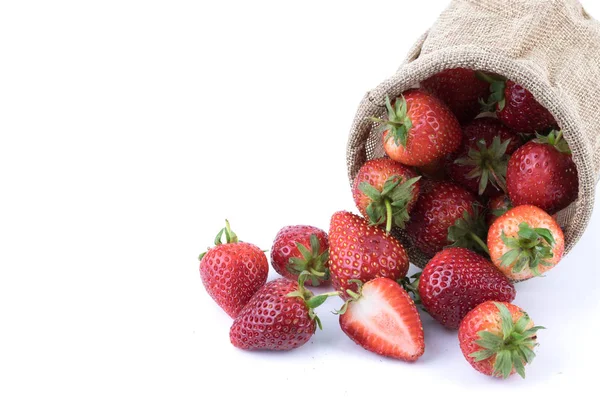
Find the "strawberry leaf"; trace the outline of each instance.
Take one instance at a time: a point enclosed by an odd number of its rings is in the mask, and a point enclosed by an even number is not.
[[[544,327],[532,327],[528,328],[530,321],[526,313],[522,312],[516,322],[513,320],[512,315],[504,303],[494,302],[497,308],[501,330],[501,335],[487,331],[481,331],[477,333],[479,338],[473,342],[483,348],[470,354],[476,361],[480,361],[490,358],[495,358],[494,363],[494,374],[506,378],[511,374],[513,370],[523,377],[525,377],[525,364],[531,363],[535,355],[532,349],[536,346],[536,332]]]
[[[513,366],[518,374],[524,379],[525,377],[525,370],[522,358],[521,357],[517,350],[515,350],[511,352],[512,358],[512,362]]]
[[[505,379],[509,377],[513,367],[512,363],[511,354],[510,350],[502,350],[497,353],[494,368],[494,373],[499,374]]]
[[[508,237],[502,230],[501,239],[506,246],[510,248],[500,259],[501,266],[506,267],[512,266],[512,273],[518,273],[527,267],[536,276],[540,275],[538,267],[552,265],[546,260],[553,257],[553,249],[555,244],[555,240],[552,234],[548,229],[542,228],[534,229],[524,222],[519,225],[519,229],[516,237]]]
[[[383,120],[378,118],[371,118],[371,120],[382,124],[388,132],[387,139],[392,139],[397,146],[402,146],[406,147],[409,132],[412,128],[413,124],[408,114],[408,108],[407,103],[404,97],[397,97],[393,106],[388,96],[385,99],[385,104],[387,112],[387,120]]]
[[[488,112],[493,111],[496,104],[499,111],[503,110],[505,106],[505,96],[504,91],[506,87],[506,81],[504,78],[494,77],[482,72],[477,72],[476,74],[477,78],[490,84],[490,95],[487,101],[482,100],[481,98],[480,103],[482,106],[482,112]]]
[[[493,356],[495,353],[493,350],[489,350],[485,349],[486,350],[480,350],[470,354],[469,356],[474,358],[476,362],[477,361],[481,361],[489,358]]]
[[[488,229],[478,204],[473,204],[473,216],[466,209],[463,213],[463,217],[456,220],[454,225],[450,226],[448,230],[447,240],[451,243],[448,247],[461,247],[473,250],[485,254],[489,255],[489,251],[484,241],[487,241],[487,231]]]
[[[465,176],[470,179],[479,179],[478,195],[483,195],[490,182],[493,186],[506,192],[506,174],[509,157],[506,153],[507,148],[510,143],[510,138],[501,143],[500,137],[496,136],[488,147],[484,139],[477,142],[477,147],[469,149],[467,157],[463,157],[453,161],[458,164],[470,167],[472,169]]]
[[[553,146],[557,150],[562,153],[571,154],[571,151],[569,145],[563,137],[563,131],[552,131],[546,136],[544,136],[536,133],[536,137],[533,141],[537,143],[546,144]]]
[[[381,192],[380,192],[374,187],[367,182],[362,182],[359,186],[359,190],[360,190],[372,200],[375,201],[379,201],[381,198]]]
[[[391,175],[385,182],[381,192],[367,182],[362,182],[359,186],[360,190],[372,200],[366,208],[366,213],[371,225],[386,225],[386,231],[390,233],[392,225],[403,229],[406,223],[409,219],[408,208],[409,203],[413,200],[416,188],[415,185],[420,179],[420,177],[413,178],[405,180],[399,175]]]

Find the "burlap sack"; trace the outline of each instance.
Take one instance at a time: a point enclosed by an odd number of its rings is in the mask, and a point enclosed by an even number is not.
[[[434,25],[414,46],[405,62],[394,75],[366,94],[359,107],[352,126],[347,146],[348,175],[351,183],[364,162],[384,155],[381,135],[370,120],[371,116],[381,117],[384,113],[384,99],[386,95],[394,97],[436,73],[446,69],[460,67],[498,73],[527,88],[556,118],[572,151],[579,177],[579,196],[577,201],[559,214],[559,221],[565,233],[566,252],[570,251],[583,233],[590,219],[594,204],[595,185],[600,176],[600,24],[589,16],[576,0],[453,0]],[[429,258],[414,247],[400,229],[393,232],[402,241],[415,265],[424,267]]]

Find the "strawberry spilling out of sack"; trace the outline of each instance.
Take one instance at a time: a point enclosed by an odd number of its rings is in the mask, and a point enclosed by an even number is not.
[[[351,191],[358,214],[339,210],[329,218],[329,231],[310,225],[284,226],[276,235],[270,252],[271,266],[280,277],[266,283],[269,266],[264,252],[254,245],[240,241],[227,222],[215,240],[215,246],[200,256],[200,275],[208,293],[234,321],[230,328],[230,342],[239,349],[286,351],[305,345],[322,325],[315,310],[330,296],[344,300],[335,314],[339,316],[339,333],[348,337],[348,348],[357,344],[369,353],[412,362],[426,354],[422,316],[429,316],[443,327],[458,332],[458,342],[466,360],[477,372],[504,379],[516,373],[525,378],[525,367],[533,362],[539,329],[524,310],[512,304],[519,287],[513,283],[545,274],[560,263],[565,249],[564,234],[557,220],[557,213],[571,205],[579,195],[578,173],[567,140],[553,116],[523,85],[492,73],[461,68],[445,70],[428,78],[418,87],[386,97],[381,112],[369,118],[384,153],[380,157],[366,160],[353,176]],[[416,252],[429,258],[422,271],[408,276],[410,257]],[[330,288],[317,296],[306,287]]]

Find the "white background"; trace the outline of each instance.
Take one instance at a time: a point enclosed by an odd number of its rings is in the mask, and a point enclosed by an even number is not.
[[[310,224],[327,229],[330,215],[339,209],[355,210],[346,177],[345,158],[346,137],[357,106],[365,92],[393,73],[416,38],[432,24],[448,1],[281,2],[249,1],[117,1],[2,1],[0,9],[0,395],[125,396],[300,395],[400,395],[421,390],[501,394],[518,390],[571,392],[596,384],[598,346],[600,203],[583,238],[567,258],[546,277],[519,284],[516,302],[548,329],[539,333],[538,357],[528,369],[528,379],[492,380],[472,370],[460,353],[455,332],[446,331],[423,314],[427,352],[415,365],[382,358],[358,348],[340,330],[332,310],[342,302],[335,298],[319,309],[325,330],[300,349],[286,353],[247,353],[230,346],[228,333],[232,320],[213,303],[200,284],[197,255],[208,247],[227,216],[238,236],[267,250],[280,227],[291,224]],[[589,14],[600,16],[599,2],[585,0]]]

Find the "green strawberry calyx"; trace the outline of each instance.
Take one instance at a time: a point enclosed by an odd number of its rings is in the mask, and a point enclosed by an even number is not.
[[[480,99],[481,108],[483,112],[489,112],[494,111],[496,107],[498,111],[502,111],[506,104],[505,94],[506,82],[506,78],[500,77],[492,76],[483,72],[479,71],[476,73],[476,77],[480,80],[490,84],[490,95],[487,101]]]
[[[310,249],[301,243],[297,242],[295,244],[300,253],[301,257],[291,257],[287,266],[287,270],[294,275],[298,275],[307,270],[310,274],[309,277],[313,286],[318,286],[321,282],[329,279],[329,271],[327,265],[329,258],[329,251],[326,249],[321,252],[321,246],[318,237],[314,234],[310,234]]]
[[[414,185],[418,182],[421,177],[417,177],[404,181],[397,175],[393,175],[388,178],[380,191],[367,182],[362,182],[358,187],[371,201],[367,207],[366,212],[371,225],[380,225],[385,223],[385,229],[388,234],[393,226],[404,228],[406,223],[409,219],[408,206],[411,201],[414,197]]]
[[[530,318],[524,311],[515,323],[508,308],[502,303],[494,302],[499,311],[501,324],[501,334],[484,331],[477,332],[479,337],[474,343],[483,348],[470,354],[470,357],[474,358],[476,362],[494,358],[494,376],[500,376],[505,379],[508,378],[514,369],[522,378],[525,378],[525,371],[524,366],[531,363],[535,356],[533,350],[537,344],[536,341],[536,332],[545,327],[539,326],[529,327]]]
[[[536,137],[533,142],[544,144],[548,144],[552,146],[557,150],[562,153],[567,154],[572,154],[569,146],[565,139],[564,139],[562,130],[559,131],[551,131],[547,136],[541,135],[536,133]]]
[[[322,322],[313,310],[321,305],[331,296],[338,296],[340,292],[331,292],[318,295],[314,295],[311,291],[307,289],[304,285],[307,280],[307,278],[312,276],[310,272],[304,271],[300,273],[298,280],[298,289],[288,294],[287,297],[297,297],[303,300],[308,308],[308,312],[309,318],[315,322],[322,331]]]
[[[460,247],[469,249],[489,256],[489,251],[487,245],[483,242],[487,240],[487,227],[483,213],[479,208],[479,204],[473,204],[473,214],[465,210],[462,217],[456,220],[455,224],[448,228],[448,233],[447,240],[452,243],[446,247]]]
[[[215,247],[216,246],[223,244],[221,241],[224,234],[226,240],[225,244],[231,244],[239,242],[237,235],[232,231],[228,220],[226,218],[225,222],[226,226],[219,231],[214,240]],[[199,261],[207,254],[207,250],[199,255]],[[208,251],[211,248],[207,248]]]
[[[502,200],[502,206],[499,207],[491,211],[491,214],[495,216],[495,217],[499,217],[503,215],[511,209],[513,208],[512,202],[511,202],[509,196],[505,195]]]
[[[409,294],[413,300],[416,305],[421,305],[422,303],[419,292],[419,287],[420,277],[422,274],[422,272],[418,272],[409,277],[407,276],[397,281]]]
[[[512,273],[519,273],[527,266],[535,276],[539,276],[538,266],[552,266],[546,260],[553,257],[553,249],[555,244],[555,240],[550,230],[545,228],[531,228],[525,221],[519,225],[519,230],[516,237],[509,237],[502,231],[501,238],[504,244],[510,249],[500,258],[501,266],[506,267],[513,265]]]
[[[396,145],[406,147],[409,132],[413,126],[411,119],[408,115],[407,102],[403,96],[397,98],[393,106],[388,96],[386,96],[385,103],[387,114],[387,119],[383,119],[372,117],[371,120],[381,124],[381,129],[389,131],[386,139],[393,139]]]
[[[333,312],[334,314],[339,315],[344,314],[347,310],[348,306],[351,302],[355,302],[359,300],[362,296],[362,291],[363,281],[355,279],[348,280],[348,283],[353,283],[357,285],[357,293],[351,289],[347,289],[346,292],[349,297],[344,303],[340,309]]]
[[[512,139],[507,139],[503,143],[498,135],[493,140],[491,145],[488,147],[483,139],[477,142],[476,148],[470,148],[466,157],[460,158],[454,161],[457,164],[471,167],[472,169],[466,176],[470,179],[479,179],[478,195],[483,195],[489,183],[506,193],[507,192],[506,181],[506,175],[509,157],[506,153],[507,148]]]

